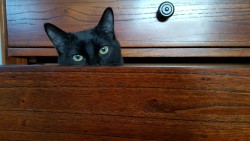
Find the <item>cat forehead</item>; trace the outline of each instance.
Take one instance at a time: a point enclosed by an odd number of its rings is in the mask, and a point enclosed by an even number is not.
[[[98,35],[92,30],[84,30],[86,31],[82,31],[73,33],[79,40],[89,40]]]
[[[110,40],[110,39],[105,38],[105,36],[102,36],[96,32],[96,31],[92,29],[93,30],[89,30],[73,33],[73,34],[75,38],[75,42],[78,44],[91,44],[95,45],[104,44],[111,41]]]

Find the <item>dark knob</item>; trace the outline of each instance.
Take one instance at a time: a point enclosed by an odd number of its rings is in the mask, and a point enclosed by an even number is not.
[[[157,12],[157,16],[158,20],[163,21],[165,21],[174,14],[175,9],[173,4],[170,2],[163,2],[159,7]]]

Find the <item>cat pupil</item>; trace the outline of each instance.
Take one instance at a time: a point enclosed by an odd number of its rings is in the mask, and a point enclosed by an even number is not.
[[[108,46],[105,46],[101,48],[99,52],[101,53],[99,54],[105,55],[103,54],[107,54],[109,50]]]
[[[73,60],[78,62],[83,60],[85,58],[81,55],[74,55],[73,58]]]

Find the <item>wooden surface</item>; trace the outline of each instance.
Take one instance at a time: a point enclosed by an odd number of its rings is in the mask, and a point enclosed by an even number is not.
[[[114,0],[112,1],[104,0],[31,0],[7,0],[7,11],[9,47],[47,47],[52,45],[45,33],[43,27],[43,23],[50,22],[57,25],[66,31],[71,32],[85,30],[96,26],[105,8],[110,6],[114,9],[115,17],[115,29],[117,37],[120,42],[122,47],[191,47],[195,46],[218,47],[249,47],[250,43],[250,1],[242,0],[208,0],[204,1],[198,0],[193,0],[171,1],[175,6],[175,13],[167,22],[159,22],[156,17],[158,6],[165,0]]]
[[[2,63],[4,64],[6,63],[7,55],[7,51],[8,45],[7,47],[7,42],[6,25],[7,27],[6,22],[6,18],[5,1],[0,1],[0,22],[1,40],[0,39],[1,43],[1,47],[0,45],[1,49],[0,47],[2,53],[1,55]]]
[[[122,56],[125,57],[250,57],[250,48],[157,48],[159,49],[151,48],[122,48]],[[25,57],[30,56],[28,57],[37,56],[57,56],[57,53],[55,48],[8,48],[8,56],[18,56]]]
[[[40,141],[51,140],[55,141],[96,140],[176,140],[184,141],[207,140],[216,141],[214,140],[226,141],[235,140],[242,141],[250,140],[250,70],[249,66],[239,67],[227,66],[221,66],[173,67],[169,66],[163,67],[130,67],[126,66],[122,67],[67,67],[45,66],[1,66],[0,71],[0,140],[14,141],[15,140],[36,140]]]
[[[2,64],[27,64],[27,58],[22,58],[15,56],[17,57],[9,57],[8,52],[8,38],[7,29],[6,12],[6,0],[1,0],[0,3],[0,21],[1,41],[0,39],[1,44],[0,48],[2,52],[2,54],[0,54],[2,60]]]
[[[6,32],[2,32],[4,38],[6,39],[4,43],[8,50],[5,49],[5,56],[12,56],[8,60],[9,64],[27,64],[28,60],[30,56],[56,56],[56,53],[44,31],[43,24],[47,22],[53,23],[68,32],[74,32],[89,29],[96,26],[105,8],[109,6],[113,8],[115,16],[115,30],[117,37],[121,44],[123,55],[125,57],[250,57],[249,47],[250,45],[250,1],[240,0],[231,0],[203,1],[197,0],[171,1],[175,6],[175,12],[173,16],[165,22],[160,22],[156,17],[156,12],[159,5],[165,0],[135,0],[131,1],[123,0],[106,1],[100,0],[13,0],[2,0],[1,3],[6,1],[8,37]]]

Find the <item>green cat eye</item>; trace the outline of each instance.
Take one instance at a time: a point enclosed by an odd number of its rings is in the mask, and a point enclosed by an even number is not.
[[[73,55],[73,57],[72,57],[74,61],[79,62],[84,60],[84,57],[81,55]]]
[[[104,55],[108,53],[109,52],[109,48],[108,45],[106,45],[102,47],[99,51],[100,54]]]

